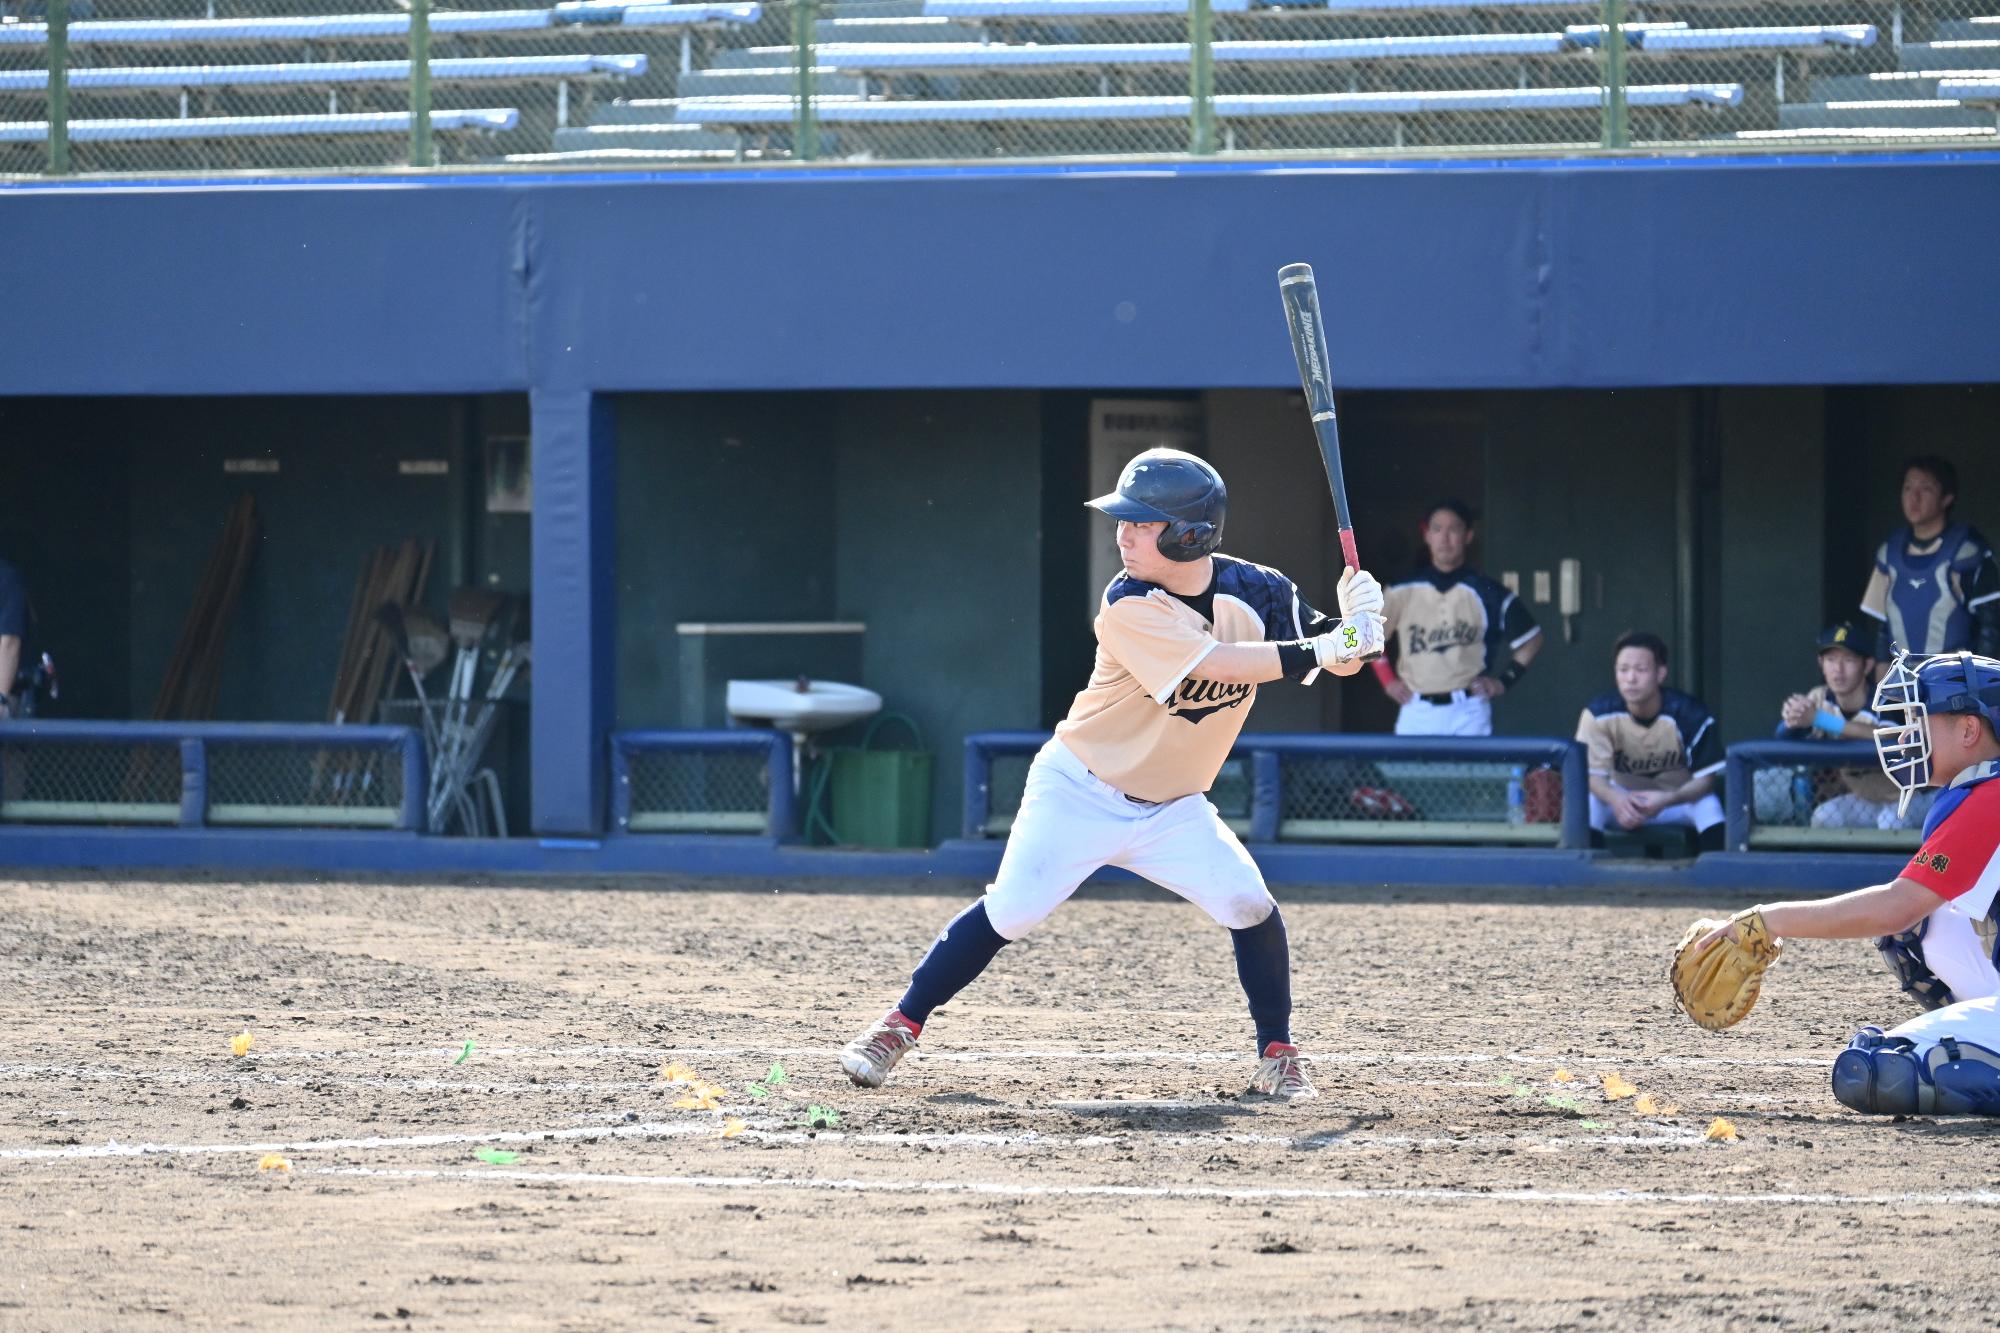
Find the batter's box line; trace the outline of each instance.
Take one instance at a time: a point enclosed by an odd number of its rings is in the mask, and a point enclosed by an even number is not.
[[[1327,1065],[1504,1063],[1523,1065],[1633,1067],[1649,1066],[1678,1067],[1722,1066],[1751,1068],[1830,1067],[1833,1056],[1777,1054],[1762,1056],[1645,1055],[1629,1053],[1551,1055],[1523,1052],[1417,1052],[1397,1050],[1305,1053],[1307,1063]],[[689,1060],[728,1058],[833,1059],[842,1048],[826,1046],[712,1047],[649,1047],[583,1045],[563,1047],[501,1046],[476,1048],[474,1059],[526,1056],[560,1060],[617,1056]],[[912,1060],[965,1063],[1054,1061],[1135,1063],[1228,1064],[1247,1062],[1253,1057],[1239,1051],[1023,1049],[926,1050],[920,1047],[907,1057]],[[286,1060],[442,1059],[458,1055],[461,1047],[331,1052],[258,1052],[259,1063]]]
[[[902,1181],[785,1177],[658,1175],[579,1172],[352,1167],[306,1168],[305,1174],[397,1180],[433,1180],[454,1182],[782,1191],[787,1190],[844,1193],[943,1194],[1014,1198],[1147,1198],[1226,1202],[1391,1200],[1410,1203],[1515,1202],[1537,1205],[1614,1205],[1841,1207],[2000,1207],[2000,1192],[1984,1191],[1884,1194],[1796,1193],[1711,1193],[1616,1189],[1597,1191],[1423,1187],[1214,1187],[1085,1185],[1040,1185],[977,1181]]]
[[[1150,1134],[1140,1132],[1076,1134],[1025,1132],[940,1131],[907,1133],[802,1130],[774,1118],[745,1119],[741,1138],[770,1143],[959,1149],[1031,1147],[1074,1148],[1110,1147],[1142,1142],[1151,1147],[1273,1146],[1296,1150],[1441,1148],[1493,1146],[1558,1148],[1615,1146],[1680,1148],[1700,1145],[1700,1131],[1662,1124],[1645,1133],[1551,1136],[1500,1133],[1458,1136],[1402,1136],[1360,1131],[1332,1135],[1235,1132]],[[78,1161],[211,1156],[393,1151],[487,1145],[669,1140],[720,1137],[721,1122],[713,1117],[697,1120],[539,1130],[513,1130],[226,1143],[120,1143],[0,1148],[0,1162]]]

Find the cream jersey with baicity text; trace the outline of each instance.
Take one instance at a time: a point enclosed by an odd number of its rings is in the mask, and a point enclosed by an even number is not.
[[[1190,674],[1218,644],[1294,640],[1325,632],[1334,622],[1305,604],[1290,579],[1275,570],[1220,554],[1213,556],[1214,578],[1207,593],[1184,599],[1156,585],[1121,574],[1106,588],[1094,626],[1098,645],[1093,673],[1055,733],[1097,778],[1142,801],[1165,801],[1208,790],[1225,761],[1256,698],[1257,686],[1193,679]],[[1318,674],[1315,669],[1301,678],[1308,683]]]

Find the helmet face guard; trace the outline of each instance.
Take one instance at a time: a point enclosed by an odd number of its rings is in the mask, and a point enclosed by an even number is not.
[[[1922,683],[1909,654],[1900,651],[1878,685],[1872,702],[1877,721],[1873,737],[1882,771],[1899,790],[1898,816],[1902,817],[1915,793],[1930,784],[1931,756],[1927,724],[1928,710],[1922,695]],[[1920,667],[1925,659],[1919,658],[1914,661]]]
[[[1159,522],[1165,525],[1156,539],[1156,547],[1167,560],[1188,564],[1212,554],[1220,545],[1227,501],[1226,487],[1216,469],[1197,457],[1177,450],[1157,448],[1140,453],[1126,465],[1115,492],[1089,501],[1087,505],[1113,518],[1130,523]]]
[[[1874,693],[1873,708],[1878,722],[1873,737],[1884,774],[1900,789],[1899,815],[1905,812],[1915,792],[1932,784],[1933,757],[1927,723],[1932,714],[1970,714],[2000,727],[2000,661],[1965,652],[1917,657],[1900,650]]]

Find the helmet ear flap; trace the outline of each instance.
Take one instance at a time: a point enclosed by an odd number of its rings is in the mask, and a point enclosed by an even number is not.
[[[1220,530],[1217,524],[1199,521],[1175,521],[1167,525],[1161,532],[1157,541],[1158,548],[1166,558],[1178,562],[1192,562],[1210,554],[1219,543]]]

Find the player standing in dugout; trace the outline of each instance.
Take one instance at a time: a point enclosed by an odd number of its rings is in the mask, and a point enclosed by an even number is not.
[[[1229,932],[1255,1030],[1259,1063],[1249,1091],[1289,1101],[1316,1095],[1292,1039],[1289,945],[1283,918],[1253,859],[1205,796],[1244,725],[1259,685],[1288,677],[1309,684],[1322,669],[1349,676],[1383,646],[1381,586],[1365,571],[1347,569],[1339,583],[1340,620],[1325,617],[1304,604],[1291,580],[1274,570],[1218,553],[1226,509],[1224,481],[1209,464],[1187,453],[1153,448],[1128,462],[1115,492],[1087,503],[1115,519],[1123,573],[1106,587],[1094,625],[1098,648],[1092,677],[1032,764],[998,873],[983,897],[957,915],[936,938],[897,1005],[844,1049],[840,1064],[856,1085],[881,1087],[933,1013],[978,976],[1006,944],[1023,938],[1103,865],[1123,867],[1198,905]]]
[[[1400,644],[1393,667],[1386,657],[1373,664],[1374,674],[1399,708],[1394,730],[1397,735],[1490,736],[1493,729],[1492,701],[1516,685],[1542,648],[1541,630],[1518,595],[1465,563],[1476,536],[1472,511],[1460,501],[1447,499],[1431,506],[1421,532],[1430,557],[1410,577],[1386,590],[1385,631]]]
[[[1958,481],[1955,465],[1940,457],[1925,455],[1904,465],[1900,500],[1905,520],[1878,548],[1860,609],[1881,626],[1874,658],[1886,665],[1902,652],[1920,656],[1970,651],[1986,657],[2000,657],[2000,567],[1992,548],[1977,529],[1953,519]]]

